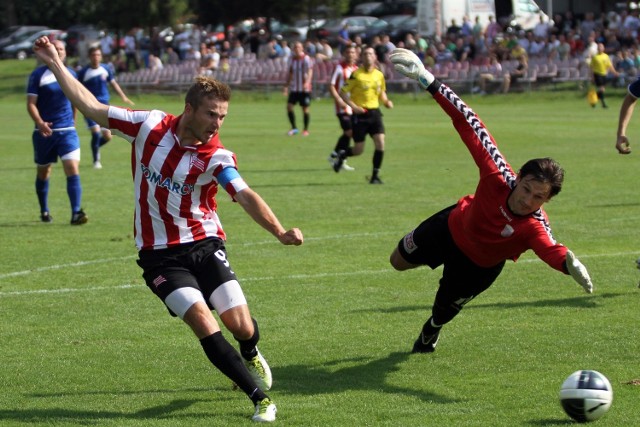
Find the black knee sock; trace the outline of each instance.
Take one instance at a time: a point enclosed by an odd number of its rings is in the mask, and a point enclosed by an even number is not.
[[[254,333],[252,337],[247,340],[241,340],[236,338],[240,346],[240,353],[242,357],[246,360],[250,360],[257,355],[257,350],[256,346],[260,338],[258,325],[255,319],[252,318],[253,323],[254,327]]]
[[[346,151],[349,147],[350,137],[347,137],[349,136],[343,134],[339,138],[335,147],[335,151],[336,153],[340,151],[340,150],[344,150]]]
[[[384,154],[384,151],[379,150],[375,150],[374,152],[373,159],[373,176],[377,176],[380,168],[381,167]]]
[[[288,118],[290,122],[292,130],[296,128],[296,124],[295,115],[293,111],[289,111],[288,114]]]
[[[440,331],[442,325],[440,325],[434,326],[433,317],[430,317],[427,321],[423,326],[422,331],[423,336],[427,337],[435,334]]]
[[[200,340],[202,346],[205,353],[212,364],[241,388],[253,402],[255,404],[268,396],[261,390],[258,387],[243,363],[239,354],[223,336],[221,332],[217,332]]]
[[[308,113],[304,113],[303,117],[304,129],[304,130],[308,130],[308,128],[310,121],[310,114]]]

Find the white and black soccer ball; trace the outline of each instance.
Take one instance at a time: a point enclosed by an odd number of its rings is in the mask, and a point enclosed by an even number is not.
[[[561,404],[565,412],[577,422],[587,422],[594,421],[602,417],[609,409],[612,403],[613,397],[612,387],[608,379],[602,374],[593,370],[580,370],[573,373],[566,379],[562,385],[559,396]]]

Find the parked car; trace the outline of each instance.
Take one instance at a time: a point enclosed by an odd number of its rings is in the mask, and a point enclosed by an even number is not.
[[[43,26],[12,26],[0,32],[0,50],[5,46],[15,43],[24,37],[42,30],[45,30],[49,27]]]
[[[334,46],[338,44],[338,35],[345,25],[346,23],[348,25],[347,30],[351,39],[353,39],[356,35],[364,37],[366,30],[376,22],[378,18],[370,16],[349,16],[345,17],[329,20],[320,28],[309,30],[308,34],[308,38],[327,39],[330,45]]]
[[[310,20],[306,19],[295,21],[293,25],[289,26],[285,26],[281,29],[280,34],[284,39],[291,43],[298,41],[306,41],[309,30],[313,30],[321,27],[326,23],[326,19],[314,19]]]
[[[40,37],[47,36],[51,39],[64,39],[66,37],[66,33],[62,30],[52,29],[47,29],[25,36],[15,43],[6,46],[2,49],[1,56],[4,58],[16,58],[22,60],[26,59],[28,57],[33,56],[33,43]]]

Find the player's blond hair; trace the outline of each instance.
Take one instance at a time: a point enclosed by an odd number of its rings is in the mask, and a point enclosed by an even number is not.
[[[191,105],[194,110],[198,108],[204,98],[211,98],[222,101],[228,102],[231,97],[231,90],[228,85],[208,76],[197,76],[193,84],[189,89],[185,97],[185,103]]]

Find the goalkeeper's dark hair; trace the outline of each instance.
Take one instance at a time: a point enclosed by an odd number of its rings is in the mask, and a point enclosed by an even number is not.
[[[536,181],[550,184],[551,189],[549,198],[556,195],[561,191],[564,178],[564,169],[554,160],[550,158],[539,158],[527,161],[520,169],[519,176],[521,179],[527,176],[529,176]]]

